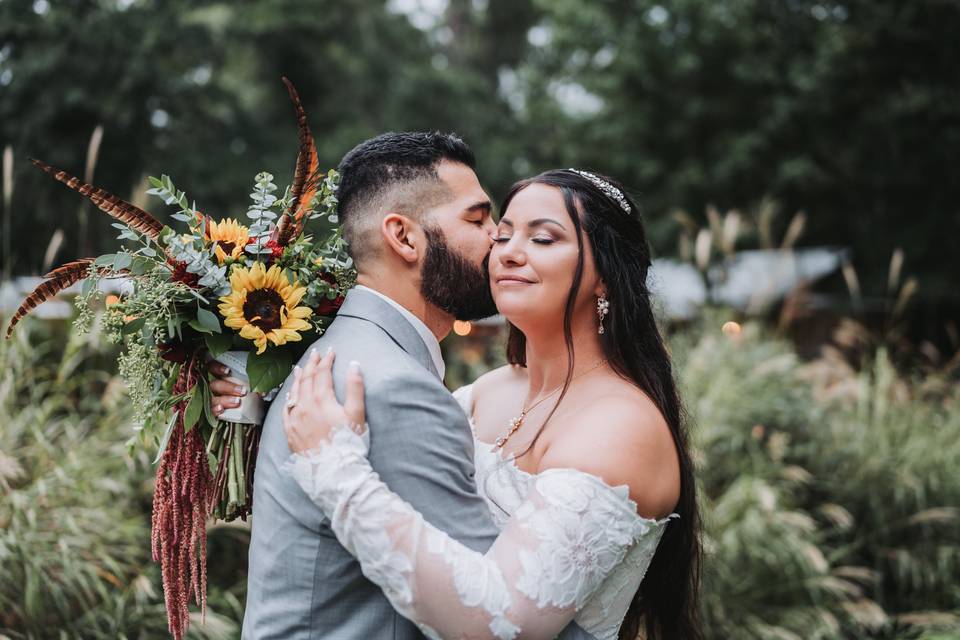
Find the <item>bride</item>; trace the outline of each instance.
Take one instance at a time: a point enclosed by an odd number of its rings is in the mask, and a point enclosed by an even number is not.
[[[582,170],[553,170],[515,184],[508,193],[489,260],[490,286],[498,309],[509,321],[507,364],[455,392],[474,428],[476,480],[502,532],[486,554],[474,552],[435,528],[381,482],[366,459],[370,436],[365,427],[362,372],[352,363],[343,406],[336,400],[330,375],[335,353],[313,353],[305,368],[297,369],[283,423],[292,455],[286,467],[311,499],[324,510],[340,543],[358,559],[366,576],[381,587],[393,606],[431,637],[504,638],[552,638],[572,620],[598,638],[635,638],[642,627],[646,638],[700,638],[696,615],[699,578],[699,525],[693,470],[670,360],[656,326],[645,284],[650,257],[643,227],[635,204],[614,181]]]

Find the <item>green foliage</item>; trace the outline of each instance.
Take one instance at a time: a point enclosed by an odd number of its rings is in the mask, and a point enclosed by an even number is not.
[[[897,245],[904,248],[930,299],[958,299],[950,290],[951,276],[960,266],[948,240],[960,233],[960,219],[953,215],[960,193],[950,171],[960,152],[960,128],[957,123],[960,87],[947,61],[960,56],[960,8],[956,3],[930,0],[895,3],[866,0],[767,2],[763,0],[616,0],[586,5],[576,0],[539,0],[542,46],[525,58],[521,76],[528,89],[524,127],[537,131],[527,156],[535,167],[584,165],[608,172],[639,192],[659,249],[669,251],[673,225],[664,214],[677,206],[699,213],[711,201],[724,210],[759,202],[767,194],[782,202],[788,212],[803,209],[809,213],[807,243],[851,245],[872,286],[882,282],[886,259]]]
[[[832,350],[810,363],[799,360],[790,345],[749,324],[731,338],[716,331],[724,318],[715,315],[670,337],[692,431],[705,520],[703,607],[708,639],[868,638],[905,640],[951,638],[960,632],[960,542],[955,535],[960,519],[960,477],[954,472],[960,462],[960,391],[941,378],[905,379],[892,369],[882,349],[863,371],[855,371]],[[165,623],[158,573],[149,558],[150,451],[123,447],[131,428],[131,408],[116,377],[108,373],[113,359],[77,333],[62,347],[53,339],[37,339],[37,327],[66,328],[29,319],[14,340],[0,343],[0,494],[0,632],[14,638],[47,637],[62,629],[71,637],[162,637]],[[192,624],[193,637],[235,637],[242,614],[248,532],[236,523],[209,528],[210,603],[206,625]],[[502,357],[497,339],[475,344],[465,339],[447,346],[451,376],[469,380]]]
[[[252,391],[268,392],[283,383],[290,373],[294,363],[293,356],[289,350],[279,349],[269,349],[260,354],[250,351],[247,361],[247,373]]]
[[[153,469],[147,452],[139,449],[132,457],[123,445],[131,429],[129,403],[117,378],[101,371],[110,354],[101,354],[93,339],[74,333],[63,343],[28,329],[0,343],[0,513],[0,636],[15,638],[156,638],[168,635],[159,572],[150,560],[150,500]],[[205,625],[193,624],[189,638],[233,638],[240,632],[235,621],[238,597],[242,598],[242,586],[226,592],[219,582],[213,589]],[[210,538],[215,552],[223,552],[216,530]],[[42,325],[28,322],[24,328],[36,329]]]
[[[960,158],[959,96],[952,61],[959,57],[960,8],[950,0],[870,1],[657,0],[585,2],[574,0],[451,0],[433,22],[417,27],[390,2],[296,2],[264,0],[251,6],[218,2],[35,3],[31,0],[5,0],[0,6],[0,146],[11,145],[14,155],[12,236],[31,240],[12,244],[14,273],[38,272],[52,231],[62,227],[71,255],[97,255],[104,247],[108,222],[81,212],[81,225],[72,225],[77,200],[28,166],[25,157],[38,156],[78,174],[91,132],[100,124],[105,132],[93,181],[124,197],[160,168],[180,177],[214,217],[240,217],[247,178],[264,166],[294,169],[293,135],[296,127],[278,79],[286,73],[297,84],[317,140],[321,166],[335,166],[342,154],[364,139],[387,130],[457,130],[476,147],[482,181],[496,199],[512,181],[550,166],[586,166],[610,173],[638,192],[658,254],[673,253],[677,228],[669,213],[674,207],[700,213],[710,201],[723,209],[753,206],[769,195],[791,212],[803,209],[809,215],[805,243],[851,246],[867,290],[879,291],[893,247],[901,246],[922,285],[915,315],[941,331],[937,316],[960,305],[951,277],[960,267],[949,240],[960,232],[956,208],[960,192],[951,172]]]
[[[721,334],[716,316],[697,330],[672,339],[695,442],[705,517],[706,546],[704,608],[710,638],[915,638],[939,628],[960,633],[960,543],[955,534],[960,523],[960,479],[954,471],[960,463],[960,395],[955,388],[929,381],[915,383],[899,378],[881,350],[873,366],[858,374],[832,352],[810,363],[800,363],[791,347],[750,324],[732,338]]]

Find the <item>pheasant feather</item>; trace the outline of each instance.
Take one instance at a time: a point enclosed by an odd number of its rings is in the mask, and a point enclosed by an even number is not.
[[[60,292],[75,283],[85,278],[89,272],[90,265],[94,262],[94,258],[84,258],[65,264],[55,269],[44,276],[45,280],[30,293],[23,301],[11,320],[6,333],[6,338],[10,338],[14,328],[19,321],[42,303],[54,297]]]
[[[108,192],[82,181],[78,178],[35,159],[30,159],[35,165],[72,189],[91,200],[97,207],[112,217],[152,239],[158,238],[163,228],[163,224],[146,211]]]
[[[305,112],[296,89],[285,76],[283,79],[294,106],[298,124],[299,150],[294,178],[291,187],[291,204],[278,223],[277,232],[277,241],[280,246],[285,246],[302,231],[305,217],[309,210],[309,206],[317,191],[319,180],[319,169],[318,155],[313,137],[308,124]]]

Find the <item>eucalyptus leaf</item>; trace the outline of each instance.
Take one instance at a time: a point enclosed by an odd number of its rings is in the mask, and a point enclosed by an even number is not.
[[[198,307],[197,314],[197,321],[204,327],[213,333],[221,333],[222,329],[219,321],[216,315],[210,311],[201,307]]]
[[[127,253],[120,253],[115,256],[113,263],[113,268],[118,271],[124,269],[128,268],[132,262],[132,256]]]
[[[206,381],[201,384],[203,393],[202,403],[203,413],[209,425],[216,427],[218,424],[218,418],[213,414],[212,401],[212,391]]]
[[[219,334],[209,334],[204,336],[205,341],[207,348],[211,355],[215,357],[229,350],[232,344],[233,336],[228,333],[221,333]]]
[[[293,365],[293,358],[289,351],[278,349],[268,349],[261,354],[251,353],[247,361],[247,373],[252,391],[267,392],[281,384],[289,374]]]
[[[133,258],[133,260],[129,270],[131,274],[137,276],[145,274],[149,269],[151,265],[151,261],[141,257]]]
[[[195,330],[200,333],[207,334],[213,333],[212,330],[202,324],[196,319],[191,319],[187,321],[187,325]]]
[[[170,374],[166,380],[163,388],[166,395],[170,395],[177,380],[181,369],[181,363],[175,363],[171,370]]]
[[[163,455],[167,446],[179,413],[175,410],[170,417],[164,429],[157,454],[152,464],[157,464]]]
[[[184,412],[184,434],[188,433],[196,424],[202,412],[203,399],[204,395],[201,386],[202,383],[195,386],[189,402]]]

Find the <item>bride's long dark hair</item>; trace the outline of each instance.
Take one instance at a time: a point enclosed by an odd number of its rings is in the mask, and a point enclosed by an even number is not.
[[[606,286],[609,313],[604,322],[605,330],[600,339],[606,359],[619,375],[635,384],[656,404],[670,428],[680,464],[680,495],[675,511],[680,517],[669,522],[649,567],[620,628],[619,640],[635,640],[642,626],[646,640],[699,640],[702,636],[699,624],[698,603],[701,552],[699,515],[693,469],[681,403],[673,376],[671,361],[656,324],[646,283],[651,259],[644,227],[635,204],[620,184],[605,176],[598,177],[619,189],[631,211],[625,212],[620,203],[587,178],[571,170],[552,170],[513,184],[500,209],[505,211],[516,194],[533,183],[557,187],[562,193],[568,214],[575,228],[579,247],[579,256],[564,314],[564,331],[568,356],[568,373],[563,389],[544,425],[548,422],[568,389],[572,376],[574,355],[571,318],[582,279],[584,264],[582,231],[591,244],[596,268]],[[510,364],[526,366],[526,341],[524,333],[510,324],[506,356]],[[531,448],[542,430],[542,429],[524,451]]]

